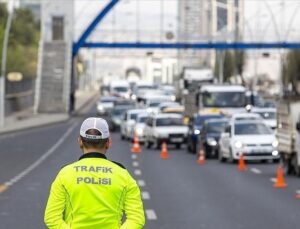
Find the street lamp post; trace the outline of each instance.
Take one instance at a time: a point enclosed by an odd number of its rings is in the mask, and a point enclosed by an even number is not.
[[[10,11],[9,9],[8,16],[8,17],[5,30],[3,42],[2,57],[1,69],[0,82],[0,127],[4,126],[5,112],[5,90],[6,68],[7,56],[7,52],[9,37],[10,29],[11,27],[14,10],[14,0],[10,0],[12,1],[10,2],[12,7]]]

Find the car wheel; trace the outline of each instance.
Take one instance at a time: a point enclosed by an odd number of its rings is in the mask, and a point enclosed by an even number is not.
[[[125,136],[121,133],[120,132],[121,140],[124,140],[125,138]]]
[[[155,140],[153,146],[155,149],[160,149],[160,145],[158,141],[159,140]]]
[[[180,149],[181,147],[181,143],[177,143],[176,145],[176,149]]]
[[[223,154],[221,150],[219,150],[218,158],[221,163],[224,163],[226,160],[227,159],[223,157]]]
[[[149,140],[145,139],[145,146],[148,150],[149,149],[151,148],[151,144]]]
[[[278,164],[280,161],[280,159],[273,159],[273,163]]]

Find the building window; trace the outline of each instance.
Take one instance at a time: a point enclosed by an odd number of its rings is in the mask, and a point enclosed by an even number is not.
[[[227,27],[228,22],[227,17],[228,17],[227,13],[228,15],[227,9],[219,7],[217,9],[217,30],[219,31],[226,27]]]
[[[239,5],[239,0],[235,0],[235,7],[237,7],[238,9]]]
[[[52,40],[55,41],[64,40],[64,17],[62,16],[55,16],[53,17],[52,18]]]

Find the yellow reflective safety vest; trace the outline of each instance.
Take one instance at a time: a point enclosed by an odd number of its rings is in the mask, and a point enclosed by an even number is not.
[[[45,223],[49,229],[139,229],[143,228],[145,221],[144,211],[139,188],[136,182],[125,168],[121,164],[107,160],[104,154],[96,153],[87,153],[82,156],[79,161],[68,165],[61,169],[51,187],[50,193],[44,216]],[[122,220],[124,211],[126,216],[126,221],[122,224]]]

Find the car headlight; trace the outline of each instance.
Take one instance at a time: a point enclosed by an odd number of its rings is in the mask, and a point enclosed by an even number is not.
[[[207,144],[211,146],[216,146],[217,145],[217,141],[213,138],[208,138],[207,140]]]
[[[276,139],[275,141],[273,141],[272,145],[274,148],[278,147],[279,143]]]
[[[236,141],[234,144],[235,148],[240,149],[243,147],[243,143],[240,141]]]
[[[137,97],[134,93],[131,97],[132,100],[136,100],[137,98]]]
[[[143,129],[141,128],[136,128],[135,131],[137,135],[143,135]]]
[[[103,111],[104,109],[102,105],[98,105],[97,108],[99,111]]]
[[[272,154],[272,156],[278,156],[279,154],[279,152],[277,151],[273,151]]]
[[[172,101],[176,101],[176,96],[174,95],[172,95],[171,98]]]
[[[200,130],[196,129],[195,131],[194,129],[194,134],[197,135],[201,134],[200,133]]]

